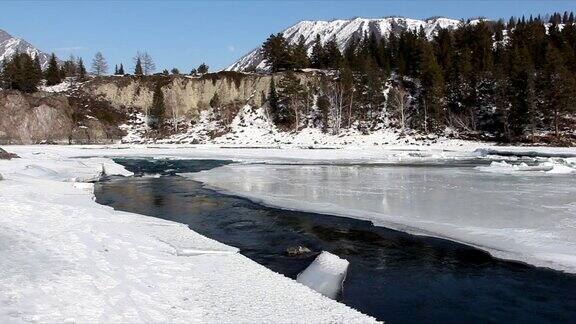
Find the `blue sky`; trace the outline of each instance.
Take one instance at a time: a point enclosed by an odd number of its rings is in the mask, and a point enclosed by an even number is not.
[[[444,16],[457,19],[481,16],[492,18],[551,13],[555,11],[576,10],[576,0],[552,1],[503,1],[459,1],[455,0],[441,1],[296,1],[148,1],[2,1],[0,8],[0,27],[15,36],[24,38],[43,51],[56,53],[59,57],[66,58],[72,53],[83,57],[88,63],[97,51],[102,51],[111,66],[121,62],[131,70],[133,57],[136,51],[147,51],[156,61],[157,69],[176,67],[183,71],[187,71],[204,61],[210,66],[211,70],[223,68],[242,55],[261,44],[269,34],[277,32],[301,20],[364,17],[374,18],[393,15],[423,18],[434,16]]]

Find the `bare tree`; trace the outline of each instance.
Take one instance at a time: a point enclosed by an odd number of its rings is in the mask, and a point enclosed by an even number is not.
[[[142,52],[138,51],[133,59],[134,62],[136,67],[135,71],[139,71],[138,63],[140,63],[140,67],[142,68],[142,72],[144,75],[148,75],[153,73],[155,71],[156,67],[154,62],[151,56],[146,52]],[[139,73],[134,73],[137,74]]]
[[[143,70],[144,74],[147,75],[151,74],[155,71],[156,67],[151,56],[146,52],[144,52],[142,60]]]
[[[388,100],[389,106],[393,111],[397,111],[400,115],[401,129],[401,133],[404,134],[405,133],[406,119],[406,112],[408,101],[408,93],[400,84],[390,89]]]
[[[327,88],[326,94],[329,100],[331,109],[330,113],[332,122],[332,134],[336,135],[340,133],[343,117],[343,108],[344,88],[344,84],[339,80],[329,85]]]
[[[108,68],[107,62],[101,52],[97,52],[93,60],[92,65],[92,69],[94,73],[98,76],[100,76],[106,73]]]

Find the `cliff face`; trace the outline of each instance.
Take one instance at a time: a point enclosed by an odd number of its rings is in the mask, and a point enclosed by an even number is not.
[[[196,120],[202,110],[209,108],[209,103],[214,94],[218,94],[222,106],[241,106],[248,104],[257,107],[261,106],[268,93],[272,76],[268,75],[248,74],[233,72],[219,72],[198,77],[178,76],[151,76],[141,77],[129,76],[96,78],[84,84],[81,90],[88,95],[108,101],[111,105],[117,109],[135,108],[143,112],[147,111],[152,105],[153,92],[156,85],[161,85],[165,100],[166,114],[170,117],[174,115],[192,120]],[[298,77],[303,81],[319,80],[319,76],[312,73],[298,73]],[[282,75],[274,75],[277,81]]]
[[[166,117],[182,117],[186,121],[197,121],[201,111],[210,108],[210,100],[217,94],[221,103],[219,108],[227,118],[223,123],[229,123],[243,105],[250,104],[253,108],[262,106],[268,93],[272,77],[278,82],[283,78],[282,73],[271,75],[248,74],[233,72],[219,72],[205,75],[201,77],[175,76],[115,76],[94,78],[65,93],[54,93],[40,92],[29,94],[13,90],[0,90],[0,144],[68,143],[107,143],[119,140],[127,133],[118,127],[127,122],[133,112],[147,112],[152,104],[153,92],[156,86],[160,85],[164,95]],[[323,77],[320,73],[300,72],[296,74],[303,84],[318,84]]]
[[[105,112],[109,111],[105,104],[97,104],[90,106],[89,100],[62,94],[54,94],[39,92],[32,94],[28,94],[13,90],[0,91],[0,143],[7,144],[31,144],[47,142],[60,143],[105,143],[120,139],[123,134],[117,127],[118,123],[123,118]],[[115,120],[108,118],[110,116],[116,116]],[[92,110],[98,113],[90,115]],[[100,121],[99,116],[105,117]]]

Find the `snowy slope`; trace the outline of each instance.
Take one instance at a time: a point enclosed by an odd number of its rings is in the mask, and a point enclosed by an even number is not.
[[[9,58],[17,52],[22,53],[26,53],[30,55],[34,58],[39,55],[40,63],[43,69],[47,66],[49,59],[50,55],[39,50],[25,40],[15,37],[0,29],[0,61],[6,58]]]
[[[7,323],[213,323],[316,323],[320,322],[371,323],[373,319],[270,270],[237,253],[237,249],[202,236],[184,225],[151,217],[118,211],[96,203],[93,198],[93,184],[85,182],[98,179],[100,173],[130,175],[125,169],[106,158],[70,158],[84,151],[81,147],[32,146],[7,148],[23,158],[0,161],[0,300],[0,323]],[[114,154],[114,150],[108,150],[105,155]]]
[[[425,20],[421,20],[399,17],[387,17],[389,18],[372,19],[358,18],[347,20],[319,21],[302,21],[287,29],[282,32],[289,43],[294,44],[298,42],[300,36],[303,36],[309,52],[316,37],[319,34],[323,44],[335,37],[341,51],[344,50],[348,43],[354,38],[360,38],[366,33],[371,34],[373,31],[377,36],[386,37],[391,33],[397,33],[404,30],[418,30],[422,27],[428,37],[432,37],[441,28],[456,28],[462,21],[445,18],[436,18]],[[263,70],[266,66],[262,54],[261,49],[257,48],[238,60],[225,70],[238,71],[242,71],[252,67]]]

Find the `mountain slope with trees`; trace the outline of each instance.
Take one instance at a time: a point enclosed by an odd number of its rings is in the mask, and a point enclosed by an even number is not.
[[[315,97],[337,119],[330,121],[333,132],[356,123],[355,127],[371,131],[386,119],[399,127],[428,133],[455,130],[462,134],[505,141],[534,141],[536,135],[553,134],[558,139],[561,133],[573,138],[576,86],[576,27],[573,13],[554,14],[549,17],[510,18],[509,22],[476,20],[453,27],[435,29],[433,34],[422,27],[391,33],[385,39],[373,31],[348,40],[343,50],[336,36],[324,43],[319,34],[308,51],[305,37],[301,35],[297,43],[289,42],[282,32],[269,37],[261,48],[266,66],[271,72],[312,68],[332,71],[333,84],[325,90],[316,91]],[[279,89],[297,97],[299,92],[291,85]],[[331,105],[326,105],[326,96]]]

